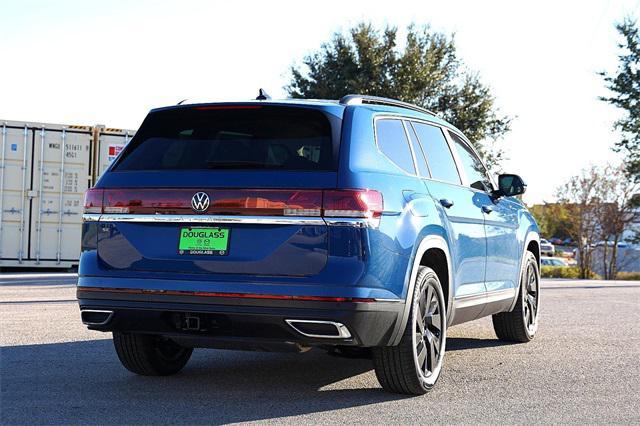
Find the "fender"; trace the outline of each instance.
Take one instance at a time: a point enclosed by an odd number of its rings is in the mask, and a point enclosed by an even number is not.
[[[519,275],[517,281],[517,285],[515,293],[514,298],[508,311],[510,312],[514,309],[517,302],[520,291],[520,287],[524,270],[527,248],[530,242],[535,241],[538,243],[538,249],[537,258],[540,259],[540,254],[539,250],[540,244],[540,237],[537,231],[529,231],[524,241],[521,259],[521,263]]]
[[[408,321],[411,309],[413,292],[414,292],[415,282],[422,257],[427,250],[434,248],[442,250],[445,254],[449,278],[447,308],[447,323],[449,323],[453,317],[452,312],[448,311],[452,308],[453,288],[453,280],[451,256],[448,243],[443,237],[436,235],[429,235],[422,239],[415,254],[408,283],[404,306],[400,319],[397,323],[390,339],[390,345],[394,346],[399,344]]]

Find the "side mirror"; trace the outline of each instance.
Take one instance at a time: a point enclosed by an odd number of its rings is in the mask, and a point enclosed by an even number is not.
[[[508,197],[523,194],[526,190],[527,185],[520,176],[513,174],[501,174],[498,178],[498,190],[496,191],[496,195],[501,196],[506,196]]]

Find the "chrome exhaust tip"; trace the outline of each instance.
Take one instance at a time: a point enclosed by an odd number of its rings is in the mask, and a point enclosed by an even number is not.
[[[347,327],[343,324],[338,322],[319,320],[307,320],[285,319],[286,323],[297,332],[307,337],[318,338],[347,339],[352,337]]]
[[[81,317],[83,324],[90,326],[99,326],[106,325],[112,318],[115,312],[107,310],[103,310],[85,309],[81,311]]]

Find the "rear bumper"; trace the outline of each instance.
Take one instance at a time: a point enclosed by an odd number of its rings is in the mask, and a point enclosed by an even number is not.
[[[100,290],[79,288],[77,294],[81,311],[98,311],[107,312],[103,317],[109,319],[102,324],[93,323],[87,325],[92,330],[146,333],[168,336],[187,346],[259,350],[284,350],[288,347],[299,347],[326,345],[339,345],[367,347],[388,345],[397,322],[401,320],[404,304],[402,300],[390,301],[331,301],[258,299],[235,297],[203,297],[196,293],[170,294]],[[348,332],[325,337],[315,337],[296,329],[287,320],[323,321],[343,325]]]

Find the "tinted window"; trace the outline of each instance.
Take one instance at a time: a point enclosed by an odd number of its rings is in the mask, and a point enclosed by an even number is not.
[[[440,128],[422,123],[413,123],[415,130],[427,159],[432,178],[459,185],[461,182],[455,163],[445,137]]]
[[[150,113],[126,149],[114,170],[220,169],[267,169],[290,170],[317,170],[334,168],[331,123],[322,112],[310,109],[253,105],[211,105],[163,110]]]
[[[406,123],[409,137],[419,171],[420,176],[430,177],[429,170],[426,161],[425,156],[416,136],[414,130],[408,121]]]
[[[411,152],[408,143],[402,122],[400,120],[388,119],[376,120],[376,136],[379,149],[391,160],[397,165],[409,173],[415,174],[415,169]]]
[[[484,191],[491,191],[493,188],[486,169],[476,155],[458,135],[452,132],[449,132],[452,138],[463,167],[472,188]]]

